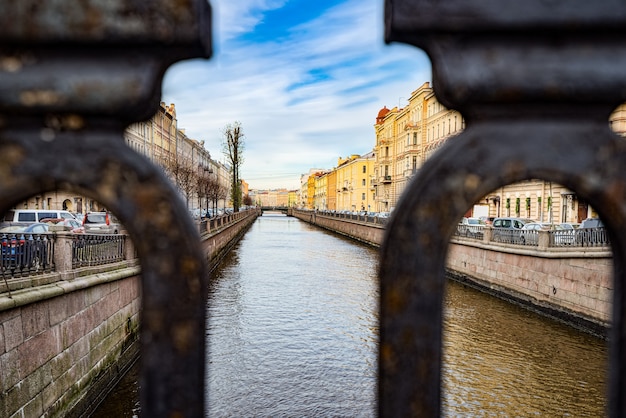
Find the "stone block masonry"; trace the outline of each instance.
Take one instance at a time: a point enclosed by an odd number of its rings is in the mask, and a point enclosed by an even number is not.
[[[606,335],[610,326],[613,294],[612,273],[613,264],[610,250],[588,252],[584,258],[569,250],[546,253],[538,251],[520,251],[516,253],[507,253],[510,249],[499,249],[494,246],[476,246],[469,242],[452,242],[449,247],[447,263],[447,271],[452,278],[465,282],[495,295],[526,306],[589,332],[602,336]]]
[[[55,297],[0,312],[0,415],[5,417],[68,416],[74,405],[83,400],[85,389],[110,368],[118,368],[120,359],[131,354],[136,337],[140,304],[140,278],[137,270],[129,269],[127,277],[115,281],[96,284]]]

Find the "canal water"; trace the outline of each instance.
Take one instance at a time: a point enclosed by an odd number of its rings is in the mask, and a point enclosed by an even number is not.
[[[377,283],[377,250],[326,232],[293,218],[280,215],[265,214],[258,219],[214,275],[210,286],[208,308],[208,416],[216,417],[376,417]],[[606,342],[454,282],[447,285],[445,304],[443,387],[443,412],[445,416],[518,417],[545,416],[604,417],[607,356]],[[133,417],[139,414],[135,369],[105,401],[92,417]]]

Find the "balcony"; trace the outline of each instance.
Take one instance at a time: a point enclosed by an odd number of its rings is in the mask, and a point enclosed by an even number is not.
[[[412,168],[410,169],[406,169],[404,172],[404,176],[407,177],[411,177],[415,174],[417,173],[417,168]]]
[[[391,179],[392,180],[390,175],[386,175],[382,177],[380,182],[383,183],[391,183]]]

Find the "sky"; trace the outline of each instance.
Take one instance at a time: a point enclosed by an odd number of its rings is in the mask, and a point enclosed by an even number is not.
[[[370,152],[375,144],[374,122],[379,110],[384,107],[405,106],[412,91],[431,79],[431,63],[424,52],[412,46],[397,43],[384,44],[383,0],[211,0],[213,56],[209,59],[187,60],[173,65],[165,74],[162,99],[166,104],[175,103],[179,129],[184,129],[188,137],[204,142],[214,160],[225,161],[222,149],[224,127],[237,121],[241,123],[244,135],[244,160],[239,174],[252,189],[300,188],[300,177],[313,168],[331,169],[337,166],[338,158]]]

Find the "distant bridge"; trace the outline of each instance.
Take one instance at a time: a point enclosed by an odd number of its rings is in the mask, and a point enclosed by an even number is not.
[[[286,207],[282,206],[262,206],[261,209],[262,212],[271,211],[279,211],[288,215],[292,214],[291,213],[291,208]]]

